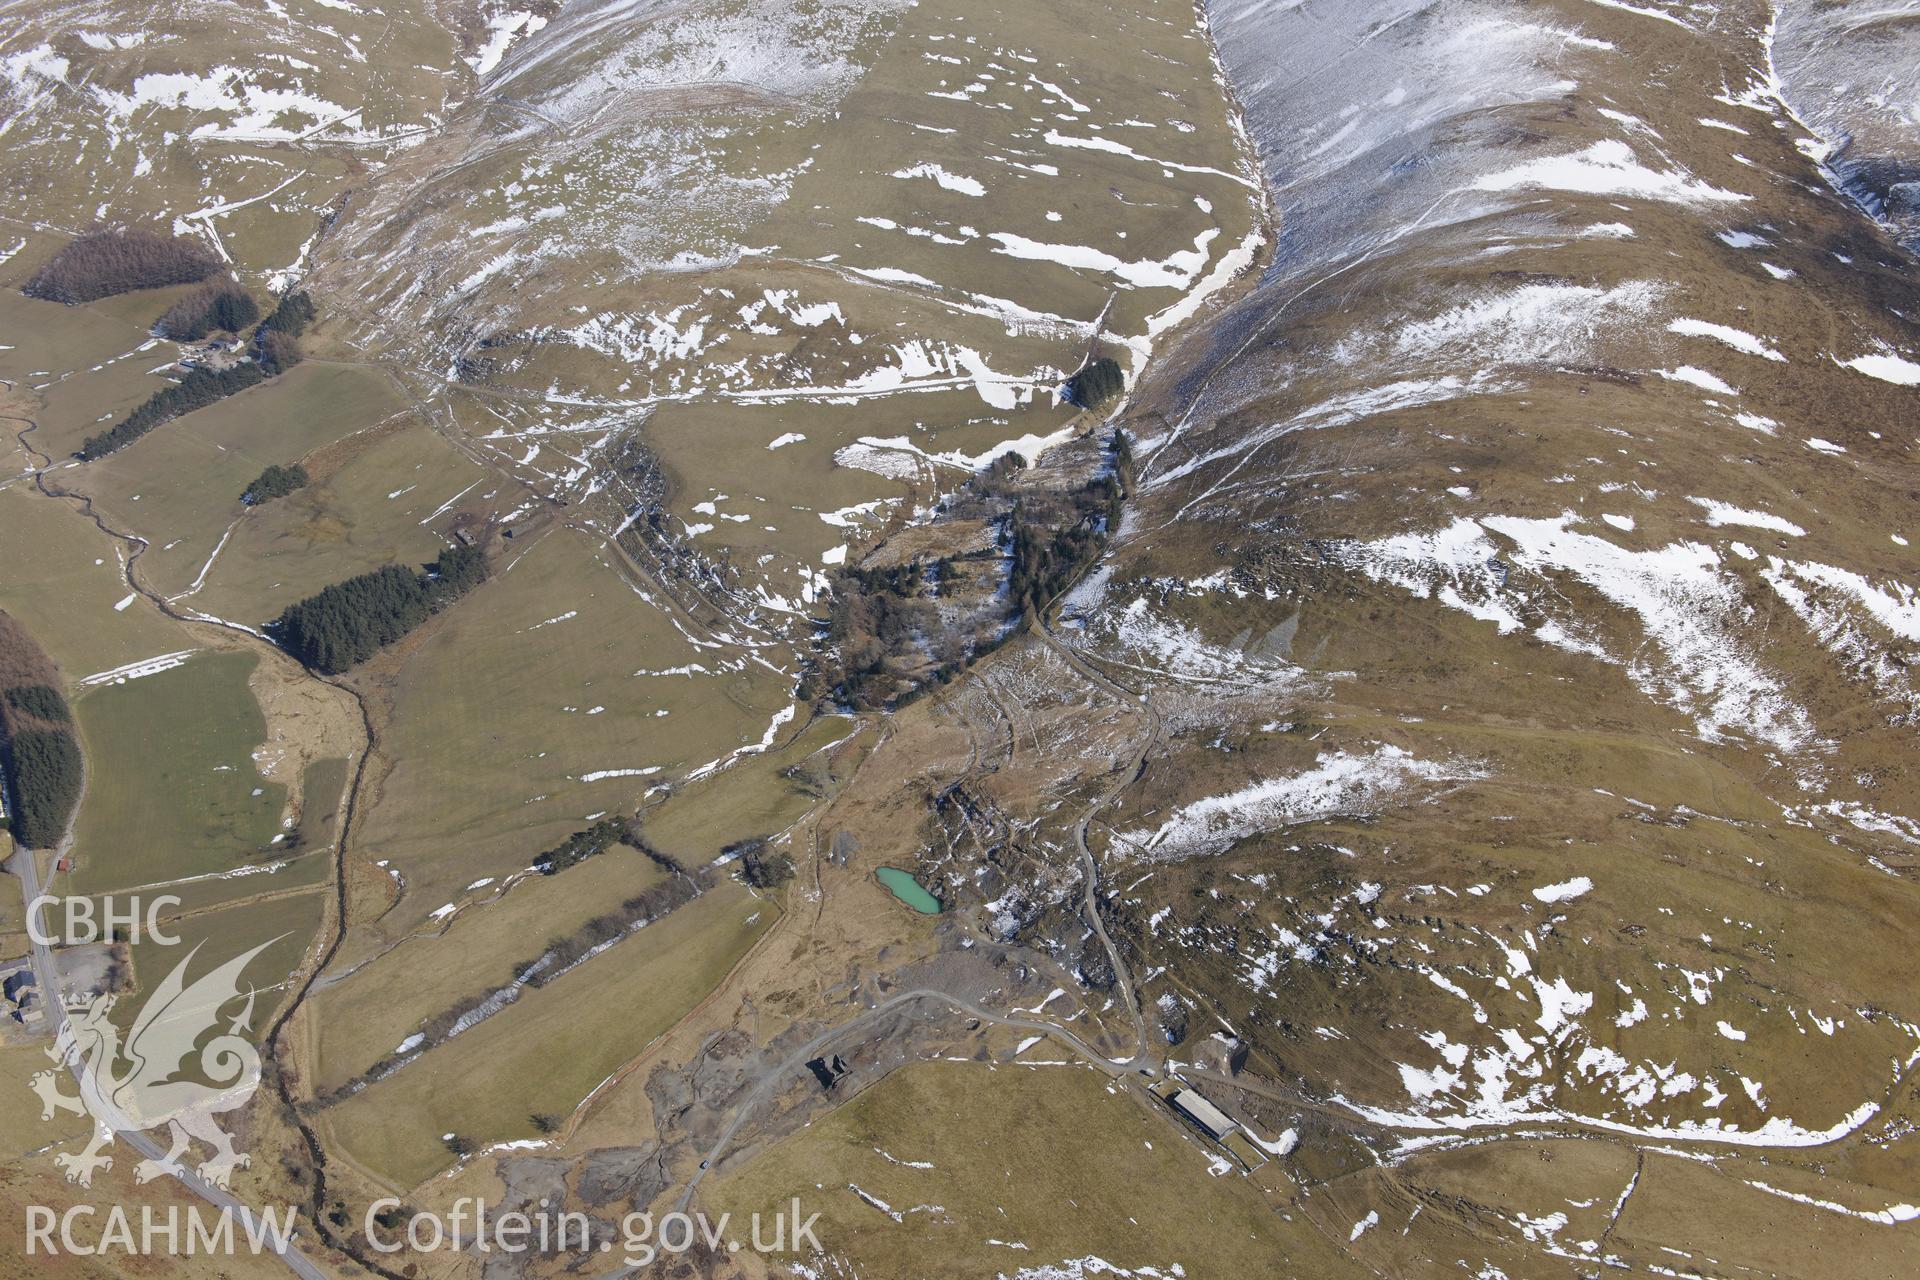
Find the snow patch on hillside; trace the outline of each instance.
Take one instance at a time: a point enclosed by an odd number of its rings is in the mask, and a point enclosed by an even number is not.
[[[1437,785],[1486,777],[1483,767],[1466,760],[1423,760],[1391,744],[1358,751],[1342,750],[1319,754],[1313,767],[1295,775],[1258,781],[1226,794],[1211,796],[1184,805],[1156,828],[1116,832],[1116,844],[1139,856],[1166,860],[1221,853],[1249,836],[1328,818],[1371,815],[1411,800]]]
[[[1632,147],[1616,139],[1606,139],[1575,153],[1537,159],[1481,177],[1474,185],[1478,190],[1501,192],[1547,189],[1583,194],[1635,197],[1685,204],[1747,201],[1748,195],[1712,186],[1680,169],[1658,170],[1642,165]]]
[[[1782,680],[1763,665],[1750,639],[1753,611],[1737,578],[1722,569],[1719,552],[1703,544],[1685,541],[1638,552],[1573,527],[1580,519],[1569,511],[1553,519],[1492,516],[1478,522],[1463,518],[1430,533],[1406,534],[1346,547],[1347,562],[1367,575],[1495,623],[1503,634],[1521,628],[1523,618],[1544,619],[1533,631],[1540,638],[1580,652],[1591,652],[1589,640],[1562,644],[1562,636],[1590,631],[1590,623],[1558,581],[1571,578],[1637,619],[1650,646],[1626,645],[1619,659],[1642,689],[1691,716],[1701,737],[1716,742],[1738,732],[1786,752],[1811,746],[1816,738],[1808,714],[1789,698]],[[1500,548],[1488,534],[1498,534],[1511,542],[1512,550]]]

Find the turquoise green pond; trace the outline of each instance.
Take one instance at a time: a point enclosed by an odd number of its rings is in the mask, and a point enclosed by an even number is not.
[[[878,879],[897,899],[914,910],[923,914],[939,914],[943,909],[940,900],[924,887],[909,872],[891,867],[881,867],[876,873]]]

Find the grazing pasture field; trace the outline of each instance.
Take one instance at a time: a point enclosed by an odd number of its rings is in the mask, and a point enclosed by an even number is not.
[[[171,669],[87,691],[74,705],[89,768],[88,788],[75,827],[76,866],[66,891],[91,894],[170,883],[187,877],[229,872],[272,859],[287,789],[260,776],[251,755],[267,738],[266,723],[247,682],[258,658],[250,653],[204,652]]]
[[[0,872],[0,962],[25,955],[29,949],[25,921],[25,908],[16,879],[8,873]],[[10,855],[14,848],[9,837],[0,836],[0,855]]]
[[[194,639],[126,586],[119,544],[66,504],[49,501],[32,490],[30,480],[20,479],[0,487],[0,547],[32,549],[27,554],[9,555],[5,574],[0,574],[0,606],[22,623],[56,662],[69,684],[136,661],[193,647]],[[10,473],[27,465],[10,432],[0,446]]]
[[[185,606],[203,608],[196,588],[227,559],[223,537],[272,510],[272,503],[252,512],[239,500],[244,490],[270,464],[290,464],[335,441],[389,419],[405,404],[385,376],[368,369],[309,361],[265,383],[165,423],[131,445],[77,471],[71,485],[90,496],[113,525],[145,536],[150,545],[138,564],[147,582],[168,596],[186,595]],[[241,581],[260,581],[287,570],[258,566],[241,573]],[[235,619],[255,626],[266,616],[247,611]],[[328,566],[315,565],[314,577]]]
[[[323,850],[310,848],[283,861],[277,857],[259,864],[262,869],[254,874],[235,876],[211,875],[207,878],[171,885],[164,892],[181,899],[180,912],[197,913],[219,909],[225,905],[265,896],[279,896],[307,891],[326,885],[331,877],[331,854]]]
[[[51,1119],[43,1120],[40,1106],[28,1093],[31,1078],[48,1067],[42,1045],[0,1045],[0,1087],[13,1104],[0,1109],[0,1159],[12,1163],[56,1141],[80,1137],[92,1123],[89,1117],[60,1112]]]
[[[301,812],[298,832],[301,850],[330,850],[338,838],[341,805],[350,781],[352,762],[344,758],[332,757],[313,760],[304,770],[301,788]]]
[[[148,330],[167,308],[198,286],[189,285],[128,293],[73,306],[25,297],[11,284],[0,287],[0,377],[37,397],[35,446],[56,460],[65,460],[87,436],[105,428],[167,384],[158,371],[178,358],[179,345],[153,336]]]
[[[375,859],[388,859],[408,879],[409,896],[378,928],[389,937],[405,933],[479,877],[508,875],[585,824],[588,814],[631,812],[652,787],[768,738],[783,742],[794,726],[774,716],[795,714],[786,679],[640,596],[630,569],[610,558],[614,553],[579,531],[558,525],[526,547],[522,541],[503,545],[491,579],[403,646],[390,680],[383,676],[375,689],[385,708],[379,756],[390,765],[371,792],[360,847]]]
[[[319,452],[324,462],[309,463],[314,482],[290,495],[253,507],[232,526],[232,534],[192,602],[205,612],[257,624],[327,585],[394,563],[413,568],[432,561],[449,546],[445,533],[456,510],[498,508],[499,489],[518,497],[518,487],[483,484],[487,474],[418,420],[396,420],[386,429],[364,432]]]
[[[512,982],[517,966],[533,958],[554,938],[564,936],[620,902],[659,883],[666,873],[655,863],[631,848],[618,845],[554,876],[526,875],[504,890],[496,883],[462,897],[466,905],[448,921],[432,921],[369,963],[320,991],[314,998],[315,1091],[328,1093],[392,1052],[425,1021],[467,997],[495,990]]]
[[[506,1009],[323,1114],[323,1123],[353,1159],[396,1186],[413,1188],[454,1161],[441,1135],[452,1132],[477,1146],[538,1136],[531,1114],[568,1115],[584,1097],[704,998],[778,915],[778,908],[729,880],[544,987],[528,991]]]
[[[241,994],[250,988],[258,992],[249,1026],[255,1037],[264,1031],[286,993],[285,982],[299,965],[320,924],[324,907],[323,886],[315,885],[305,890],[187,915],[165,924],[166,933],[179,939],[175,945],[162,945],[142,937],[131,946],[134,978],[143,997],[150,994],[191,952],[194,958],[183,978],[188,983],[260,945],[267,944],[241,974]],[[142,999],[123,1000],[114,1008],[114,1021],[128,1024],[139,1011]]]
[[[817,794],[834,780],[825,763],[825,750],[856,730],[849,717],[822,714],[811,721],[781,750],[746,757],[728,770],[690,784],[645,812],[644,831],[649,842],[689,866],[712,861],[730,843],[784,832],[819,802]]]

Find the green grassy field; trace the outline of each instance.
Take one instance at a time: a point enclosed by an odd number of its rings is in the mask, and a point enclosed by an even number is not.
[[[259,901],[238,904],[165,922],[162,929],[178,943],[163,945],[142,936],[131,948],[134,975],[140,995],[120,1002],[114,1010],[115,1021],[129,1026],[146,996],[197,947],[198,951],[184,979],[188,982],[262,944],[268,944],[242,974],[242,993],[250,986],[259,991],[250,1028],[257,1041],[287,992],[279,987],[298,966],[321,921],[325,897],[317,885],[305,891]]]
[[[423,1022],[467,997],[497,989],[510,982],[518,965],[532,958],[553,938],[568,935],[586,921],[660,881],[665,873],[652,861],[624,846],[617,846],[555,876],[528,876],[502,896],[485,902],[495,886],[470,896],[483,901],[457,915],[444,932],[422,932],[315,995],[315,1089],[322,1094],[336,1088],[390,1053]]]
[[[114,525],[140,532],[152,545],[139,564],[148,581],[169,596],[190,590],[230,527],[245,514],[249,524],[260,512],[248,513],[239,496],[269,463],[291,464],[327,444],[389,418],[405,403],[387,380],[375,370],[309,362],[263,384],[166,423],[129,446],[77,471],[68,482],[91,497]],[[282,565],[248,567],[253,579],[269,585],[288,570]],[[243,614],[243,621],[258,622],[257,609]],[[315,576],[328,567],[315,564]]]
[[[775,712],[791,707],[784,681],[763,667],[732,661],[734,650],[699,649],[680,636],[660,610],[638,597],[586,535],[557,527],[522,554],[517,546],[496,563],[493,578],[442,617],[400,668],[380,754],[396,762],[372,796],[361,837],[365,851],[393,861],[411,885],[409,899],[381,927],[405,931],[478,878],[524,869],[536,854],[582,826],[589,813],[631,811],[646,791],[677,768],[703,765],[762,738]],[[653,675],[646,672],[703,664],[709,674]]]
[[[568,1114],[581,1099],[709,993],[751,943],[773,923],[779,909],[729,881],[543,988],[530,991],[503,1011],[324,1114],[334,1139],[357,1161],[399,1186],[414,1187],[453,1161],[440,1135],[453,1131],[477,1144],[536,1136],[531,1113]]]
[[[115,608],[130,595],[119,561],[119,545],[70,507],[37,494],[24,480],[0,488],[0,546],[34,549],[31,555],[10,556],[5,574],[0,576],[0,606],[24,624],[72,682],[134,661],[191,647],[194,640],[143,599],[135,598],[123,608]],[[9,469],[26,465],[9,432],[0,449]]]
[[[85,437],[103,429],[167,383],[155,370],[176,358],[177,345],[152,338],[147,330],[170,305],[194,286],[125,293],[76,307],[28,298],[13,288],[0,289],[0,345],[0,378],[17,382],[38,396],[36,447],[57,460],[69,456]],[[44,256],[50,256],[56,245],[48,243]]]
[[[18,880],[9,873],[0,870],[0,962],[27,954],[28,941],[25,929],[25,905]],[[4,862],[16,850],[9,835],[0,834],[0,862]]]
[[[181,900],[177,911],[198,912],[262,895],[279,895],[316,888],[331,882],[332,856],[327,852],[312,850],[290,859],[276,870],[235,877],[216,876],[169,886],[164,892]],[[275,860],[262,860],[269,867]]]
[[[398,430],[370,433],[323,452],[344,455],[304,489],[246,512],[192,603],[213,615],[255,622],[276,616],[285,606],[332,583],[395,562],[413,566],[432,561],[449,544],[442,535],[456,506],[449,506],[463,492],[478,507],[484,473],[425,425],[413,422]],[[370,405],[355,416],[364,422],[378,407]]]
[[[324,758],[313,761],[304,771],[301,784],[302,810],[299,831],[300,848],[313,850],[330,848],[338,837],[341,803],[350,780],[351,762],[343,758]]]
[[[259,776],[249,755],[266,737],[265,722],[247,681],[258,658],[244,653],[202,653],[173,669],[119,684],[97,686],[76,701],[75,711],[88,761],[89,784],[75,828],[76,867],[67,890],[90,894],[226,871],[271,858],[286,789]]]
[[[32,1077],[49,1068],[49,1061],[42,1047],[36,1045],[0,1046],[0,1087],[9,1104],[0,1108],[0,1158],[12,1165],[27,1154],[63,1138],[78,1137],[92,1124],[89,1117],[59,1111],[52,1119],[42,1120],[41,1104],[30,1091]],[[74,1087],[69,1080],[63,1091],[72,1096]]]
[[[854,731],[852,722],[845,717],[827,715],[816,718],[784,750],[746,757],[730,769],[690,785],[645,813],[644,828],[648,841],[690,866],[713,859],[731,842],[782,832],[819,802],[783,772]]]

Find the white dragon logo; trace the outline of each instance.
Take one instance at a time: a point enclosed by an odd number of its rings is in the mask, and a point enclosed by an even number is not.
[[[261,1080],[259,1051],[239,1033],[250,1028],[255,992],[248,987],[245,1006],[222,1031],[218,1031],[221,1009],[241,996],[239,978],[246,965],[275,938],[185,986],[184,975],[200,946],[196,945],[144,1002],[122,1045],[119,1030],[108,1018],[117,998],[106,994],[70,1011],[47,1055],[60,1067],[39,1072],[30,1083],[43,1102],[43,1121],[60,1111],[92,1116],[95,1128],[87,1149],[54,1157],[70,1181],[89,1187],[96,1171],[111,1168],[114,1133],[168,1128],[172,1145],[162,1158],[143,1160],[135,1171],[139,1183],[183,1172],[182,1160],[196,1137],[215,1153],[196,1168],[197,1175],[212,1186],[227,1188],[235,1169],[249,1166],[250,1158],[237,1150],[215,1118],[247,1104]],[[59,1079],[70,1071],[80,1086],[78,1098],[60,1092]],[[182,1069],[196,1063],[203,1080],[183,1077]]]

